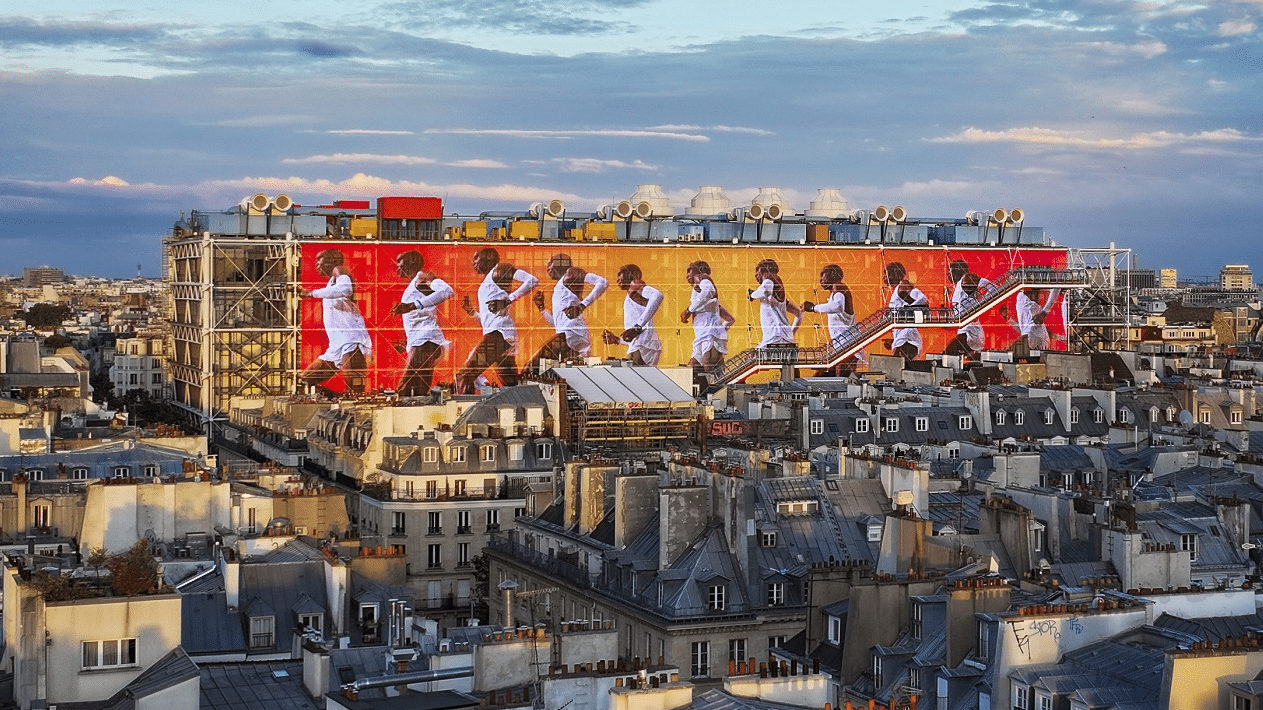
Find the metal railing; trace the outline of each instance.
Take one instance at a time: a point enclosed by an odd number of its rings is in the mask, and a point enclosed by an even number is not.
[[[718,387],[742,379],[760,369],[788,365],[824,368],[831,367],[854,355],[888,331],[898,327],[959,327],[967,324],[1023,287],[1036,286],[1074,288],[1088,286],[1086,269],[1058,269],[1046,267],[1023,267],[1011,270],[993,282],[986,295],[969,308],[942,307],[888,308],[877,311],[861,321],[847,335],[824,346],[807,347],[781,346],[748,349],[731,358],[715,373],[714,386]]]

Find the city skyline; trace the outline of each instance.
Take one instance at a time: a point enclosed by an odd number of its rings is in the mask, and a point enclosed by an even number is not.
[[[1213,276],[1224,263],[1248,262],[1260,177],[1258,4],[1217,2],[1194,5],[900,3],[875,10],[797,3],[792,11],[751,4],[692,3],[686,10],[662,3],[624,0],[565,4],[373,3],[303,6],[299,16],[282,6],[232,4],[170,10],[116,3],[28,2],[0,20],[10,158],[0,176],[0,245],[23,262],[101,276],[158,275],[159,238],[184,210],[223,210],[255,192],[290,194],[300,204],[404,194],[443,196],[446,213],[520,209],[556,197],[581,212],[628,197],[639,184],[660,184],[678,212],[702,185],[721,185],[735,205],[748,204],[761,186],[779,186],[801,212],[820,188],[839,188],[853,210],[900,204],[914,217],[960,217],[968,210],[1019,207],[1058,244],[1073,247],[1119,246],[1133,249],[1142,268],[1178,267],[1181,277]]]

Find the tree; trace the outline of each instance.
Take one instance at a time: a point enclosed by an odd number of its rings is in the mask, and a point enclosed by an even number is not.
[[[58,326],[73,316],[74,312],[69,306],[58,304],[39,303],[33,305],[26,311],[22,312],[21,316],[31,328],[49,328]]]
[[[112,586],[115,592],[121,595],[132,596],[146,593],[156,590],[159,586],[158,574],[159,564],[149,548],[149,542],[145,539],[140,539],[126,552],[111,557],[106,563],[112,577]]]
[[[108,369],[102,368],[90,374],[89,383],[93,391],[92,400],[99,404],[109,401],[113,396],[112,392],[114,387]]]
[[[483,624],[489,623],[490,614],[488,601],[489,595],[490,573],[490,560],[484,553],[473,557],[471,561],[473,567],[474,583],[471,593],[471,617],[480,619]]]
[[[74,343],[67,337],[60,334],[54,334],[44,339],[44,345],[54,351],[66,346],[70,346]]]

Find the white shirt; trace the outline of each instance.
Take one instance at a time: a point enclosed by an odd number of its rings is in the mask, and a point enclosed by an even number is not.
[[[552,311],[543,311],[544,319],[553,326],[558,334],[565,334],[567,346],[585,356],[589,354],[591,349],[591,339],[587,322],[582,313],[573,319],[564,314],[566,309],[574,305],[580,305],[586,308],[604,293],[608,286],[608,280],[598,275],[588,272],[584,278],[584,283],[593,287],[590,294],[582,299],[564,284],[564,278],[558,281],[553,290],[551,302]]]
[[[694,353],[696,354],[700,345],[703,351],[713,348],[722,353],[727,353],[727,330],[720,316],[717,291],[711,279],[705,277],[691,292],[688,311],[693,314],[692,319],[694,331]]]
[[[785,300],[779,300],[774,297],[775,287],[774,281],[770,279],[764,279],[758,288],[750,293],[750,298],[760,302],[760,321],[763,337],[757,347],[766,347],[770,345],[791,345],[795,343],[794,330],[788,318],[787,309]]]
[[[975,295],[971,296],[963,289],[963,278],[954,287],[952,295],[952,303],[958,315],[968,312],[986,297],[987,293],[993,286],[992,282],[981,278],[975,291]],[[978,319],[958,329],[957,334],[965,334],[967,344],[973,350],[978,351],[984,349],[984,333],[982,325]]]
[[[898,294],[898,286],[896,286],[889,301],[889,309],[896,309],[922,307],[928,306],[928,298],[923,292],[916,288],[912,288],[909,295],[913,302],[907,302]],[[908,343],[913,344],[919,352],[924,344],[918,328],[900,328],[893,331],[892,350]]]
[[[635,338],[627,343],[628,353],[639,352],[643,361],[649,365],[656,365],[661,355],[662,343],[654,325],[653,318],[664,300],[662,292],[652,286],[643,285],[639,294],[647,300],[646,304],[642,306],[633,299],[631,293],[627,294],[623,306],[623,319],[624,329],[641,328],[642,332]]]
[[[371,355],[372,343],[363,317],[353,299],[354,287],[351,276],[344,273],[330,278],[326,287],[312,290],[310,296],[322,299],[323,322],[329,341],[328,349],[318,358],[340,365],[345,356],[358,349],[365,357]]]
[[[437,278],[430,281],[431,295],[423,294],[418,288],[418,281],[421,275],[419,272],[410,282],[401,297],[401,303],[413,304],[417,309],[402,314],[402,319],[408,347],[414,347],[430,341],[445,348],[450,344],[438,323],[437,316],[437,305],[454,296],[454,289],[445,282]]]
[[[1016,312],[1018,327],[1022,335],[1027,336],[1027,343],[1033,349],[1047,349],[1050,345],[1050,338],[1048,330],[1044,324],[1036,322],[1036,317],[1041,313],[1047,314],[1057,297],[1058,289],[1051,289],[1047,301],[1047,307],[1041,307],[1038,302],[1028,297],[1024,291],[1018,293],[1016,300]]]
[[[478,289],[479,310],[478,315],[484,335],[499,331],[509,344],[516,343],[517,339],[515,323],[509,315],[507,307],[494,314],[488,306],[490,302],[503,299],[511,303],[522,297],[538,284],[538,279],[529,273],[519,269],[515,270],[512,279],[522,284],[512,294],[508,293],[495,283],[492,277],[494,269],[485,276]]]

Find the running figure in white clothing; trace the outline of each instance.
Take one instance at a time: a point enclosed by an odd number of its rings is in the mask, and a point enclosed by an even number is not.
[[[953,286],[951,302],[958,316],[963,316],[976,306],[995,287],[992,282],[972,272],[964,259],[956,259],[948,266]],[[974,359],[984,347],[984,333],[982,323],[977,319],[959,328],[955,337],[945,346],[944,353]]]
[[[688,324],[692,319],[694,331],[694,341],[689,365],[696,370],[707,372],[722,366],[727,351],[728,329],[736,320],[720,303],[715,285],[711,278],[711,269],[707,261],[699,260],[688,265],[685,275],[692,286],[689,305],[681,314],[681,322]]]
[[[367,357],[371,356],[372,344],[364,319],[355,300],[354,282],[345,264],[344,254],[340,250],[331,248],[317,253],[315,267],[317,272],[328,279],[327,286],[309,291],[300,287],[298,293],[301,298],[321,298],[323,309],[323,322],[329,343],[327,350],[305,368],[298,380],[304,386],[317,388],[326,395],[336,397],[337,393],[322,385],[341,371],[343,375],[347,394],[360,394],[364,391],[367,373]]]
[[[884,277],[886,285],[892,289],[888,306],[891,310],[922,308],[928,306],[928,297],[908,280],[906,268],[899,262],[890,262],[885,268]],[[915,360],[920,354],[924,343],[918,328],[895,328],[889,341],[889,347],[892,353],[901,356],[907,361]]]
[[[757,347],[764,348],[771,346],[792,346],[796,344],[795,337],[802,320],[803,312],[799,307],[787,298],[783,282],[779,276],[779,266],[774,259],[763,259],[756,265],[754,273],[756,279],[760,284],[758,288],[748,291],[748,300],[760,302],[760,321],[762,338]],[[788,319],[790,314],[794,316],[793,320]]]
[[[453,288],[430,272],[424,270],[424,258],[417,250],[409,250],[396,257],[397,272],[400,277],[409,281],[399,303],[392,306],[390,314],[402,316],[403,326],[407,340],[406,344],[407,360],[397,388],[400,395],[413,396],[427,394],[432,384],[436,365],[450,345],[437,321],[437,305],[455,296]]]
[[[1046,318],[1054,306],[1059,295],[1059,289],[1044,290],[1035,286],[1023,290],[1015,297],[1016,322],[1011,317],[1006,304],[1000,307],[1000,315],[1021,333],[1012,346],[1019,355],[1024,351],[1048,349],[1051,345],[1051,338],[1045,323]],[[1047,292],[1047,298],[1042,304],[1039,299]]]
[[[837,264],[828,264],[820,270],[820,286],[829,295],[826,302],[818,304],[805,300],[802,306],[803,311],[826,314],[831,346],[840,347],[857,330],[857,319],[854,312],[854,304],[851,292],[844,280],[844,270]],[[861,350],[839,364],[836,369],[837,374],[854,369],[856,363],[867,363],[867,354],[865,350]]]
[[[644,282],[641,268],[635,264],[626,264],[618,270],[616,281],[619,288],[627,292],[623,307],[623,333],[616,335],[607,329],[602,332],[603,342],[608,345],[626,344],[629,358],[633,365],[657,366],[662,353],[663,346],[654,324],[654,316],[664,300],[662,292]]]
[[[591,351],[591,337],[586,319],[581,314],[609,288],[607,279],[574,266],[568,254],[560,253],[550,257],[546,272],[557,282],[552,292],[551,311],[546,306],[543,291],[534,292],[534,301],[544,318],[556,330],[556,335],[547,341],[525,367],[523,374],[539,375],[542,361],[546,359],[556,361],[568,361],[589,355]],[[591,286],[591,292],[584,298],[585,286]]]
[[[483,274],[484,278],[478,289],[478,309],[474,310],[467,295],[463,303],[464,310],[471,316],[479,319],[484,335],[471,351],[464,365],[458,373],[456,386],[458,394],[475,394],[477,379],[490,367],[495,367],[503,386],[514,386],[517,382],[515,355],[517,348],[516,326],[509,314],[510,305],[530,292],[538,283],[536,276],[501,261],[496,248],[487,247],[477,251],[472,259],[475,273]],[[521,284],[510,292],[514,283]]]

